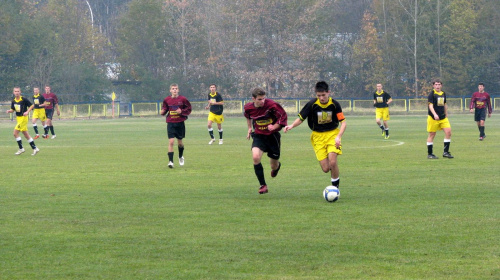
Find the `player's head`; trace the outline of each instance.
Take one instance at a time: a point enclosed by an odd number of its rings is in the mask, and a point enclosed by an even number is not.
[[[253,101],[255,106],[258,107],[262,107],[265,101],[265,97],[266,93],[262,88],[253,88],[251,92]]]
[[[49,85],[45,85],[45,91],[46,93],[50,93],[51,91],[51,87]]]
[[[315,87],[315,91],[316,93],[319,92],[329,92],[329,85],[324,81],[320,81],[316,83]]]
[[[480,92],[484,91],[484,83],[479,83],[478,86],[478,88]]]
[[[21,94],[21,88],[18,86],[17,86],[13,88],[13,93],[15,97],[19,97]]]
[[[40,90],[39,92],[39,87],[35,86],[34,88],[33,86],[33,91],[35,95],[39,94]]]
[[[439,79],[434,79],[432,82],[433,87],[436,91],[440,91],[442,86],[442,81]]]
[[[215,84],[210,84],[209,88],[212,93],[216,91],[217,87],[217,85]]]
[[[318,98],[321,104],[325,104],[328,103],[329,99],[329,96],[330,92],[328,84],[324,81],[320,81],[316,83],[315,88],[316,97]]]
[[[380,84],[376,84],[377,91],[380,92],[381,92],[383,87],[382,88],[382,84],[378,83]]]
[[[177,97],[179,92],[179,88],[177,84],[174,83],[170,85],[170,93],[171,93],[173,97]]]

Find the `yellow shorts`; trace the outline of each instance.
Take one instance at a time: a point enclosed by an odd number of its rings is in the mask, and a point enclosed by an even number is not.
[[[220,124],[224,122],[224,118],[222,114],[221,115],[217,115],[211,112],[209,112],[208,119],[210,121],[214,122],[218,124]]]
[[[376,108],[376,119],[383,119],[384,121],[389,120],[390,120],[389,108],[387,107],[383,107],[385,108]]]
[[[337,148],[335,145],[335,139],[339,132],[338,127],[337,129],[330,131],[323,132],[319,132],[313,131],[310,138],[315,153],[318,161],[323,160],[327,158],[329,153],[335,153],[341,156],[342,152],[342,147]]]
[[[444,128],[450,128],[451,126],[449,121],[448,118],[447,118],[440,120],[435,120],[430,116],[428,116],[427,121],[427,131],[430,132],[436,132],[443,129]]]
[[[34,119],[38,119],[42,121],[44,121],[48,118],[46,118],[45,109],[43,108],[39,108],[41,109],[35,109],[33,110],[33,114],[32,118]]]
[[[28,116],[16,116],[17,124],[15,127],[15,130],[20,131],[27,131],[28,129],[27,124],[28,126]]]

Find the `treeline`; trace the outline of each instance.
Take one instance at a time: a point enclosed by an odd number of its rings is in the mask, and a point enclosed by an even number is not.
[[[340,97],[369,97],[376,83],[383,83],[387,91],[398,97],[420,97],[430,90],[432,78],[439,77],[444,81],[444,90],[454,96],[466,96],[475,90],[478,82],[484,82],[491,93],[499,92],[500,80],[500,0],[233,0],[10,0],[0,2],[0,101],[9,100],[13,85],[20,85],[24,92],[31,92],[31,87],[50,84],[64,102],[83,102],[109,100],[111,92],[116,92],[121,100],[159,100],[168,95],[168,84],[179,83],[182,94],[192,98],[205,98],[209,83],[216,83],[227,98],[248,96],[250,87],[263,86],[271,97],[303,97],[312,95],[312,87],[317,80],[323,79],[330,83],[335,94]]]

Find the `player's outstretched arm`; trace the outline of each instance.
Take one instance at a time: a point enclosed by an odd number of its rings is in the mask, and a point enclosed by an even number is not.
[[[285,133],[295,127],[299,126],[303,121],[299,118],[298,118],[290,125],[285,126],[283,130]]]

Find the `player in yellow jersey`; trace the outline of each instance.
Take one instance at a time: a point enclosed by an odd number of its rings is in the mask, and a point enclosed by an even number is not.
[[[380,83],[376,85],[377,89],[373,96],[374,102],[374,107],[376,107],[376,122],[382,130],[382,135],[385,139],[389,139],[389,129],[387,121],[390,120],[389,109],[389,105],[392,101],[391,97],[388,93],[383,90],[382,85]],[[381,118],[383,122],[383,126],[381,122]]]
[[[38,129],[37,122],[38,118],[42,123],[44,130],[44,135],[43,133],[44,139],[48,133],[48,127],[46,124],[46,120],[47,118],[45,112],[45,98],[40,94],[39,87],[34,87],[33,90],[34,94],[33,95],[33,103],[34,107],[33,111],[32,122],[33,128],[36,134],[34,138],[34,139],[38,139],[39,138],[39,134]]]
[[[210,91],[208,94],[208,104],[204,109],[210,109],[208,120],[208,131],[211,139],[208,144],[211,145],[215,140],[212,125],[213,121],[217,124],[219,135],[219,144],[222,145],[223,143],[223,134],[222,123],[224,122],[223,109],[224,102],[222,97],[219,92],[216,91],[217,87],[214,83],[209,86]]]
[[[311,99],[301,110],[297,119],[290,125],[284,128],[285,133],[290,130],[299,125],[306,119],[308,120],[308,126],[312,131],[311,138],[311,142],[317,158],[324,173],[331,172],[331,185],[339,187],[340,182],[337,156],[342,154],[342,150],[341,139],[346,128],[346,122],[340,104],[335,100],[329,96],[330,92],[328,84],[324,81],[320,81],[315,85],[316,98]]]
[[[19,134],[20,131],[28,141],[33,150],[32,156],[36,155],[39,151],[30,135],[29,135],[27,126],[28,124],[28,117],[29,113],[34,107],[29,100],[21,95],[21,91],[20,87],[14,87],[13,91],[14,97],[11,103],[11,108],[5,112],[10,113],[15,113],[16,117],[17,123],[14,129],[14,133],[13,134],[18,144],[19,150],[14,155],[19,155],[25,152],[22,144],[22,140]]]
[[[428,109],[427,126],[428,136],[427,141],[428,155],[427,159],[438,159],[438,157],[433,154],[433,141],[437,131],[441,130],[445,133],[444,142],[444,146],[443,157],[450,158],[454,158],[449,152],[451,141],[451,126],[448,118],[447,103],[446,96],[445,92],[441,90],[442,86],[441,80],[437,79],[433,81],[433,90],[428,96]]]

